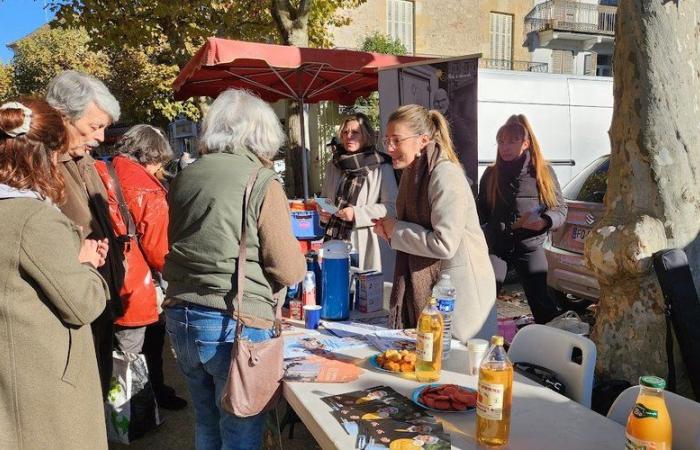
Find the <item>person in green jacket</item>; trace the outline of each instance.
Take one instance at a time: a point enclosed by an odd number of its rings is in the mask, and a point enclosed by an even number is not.
[[[67,134],[61,115],[42,100],[25,100],[0,105],[0,261],[0,393],[0,449],[107,449],[106,431],[100,384],[90,325],[105,309],[108,287],[96,269],[104,264],[108,249],[107,240],[83,240],[79,229],[56,206],[65,198],[63,181],[57,168],[58,158],[67,152]]]
[[[238,293],[237,274],[244,193],[250,174],[259,170],[245,213],[247,218],[247,254],[245,262],[245,281],[241,311],[235,311],[243,317],[243,338],[256,342],[272,338],[275,312],[283,287],[301,282],[306,272],[305,259],[293,234],[287,200],[282,186],[270,163],[284,139],[278,119],[269,105],[246,91],[228,89],[213,102],[204,121],[200,145],[201,157],[180,172],[171,185],[168,195],[170,217],[168,233],[171,247],[165,261],[163,275],[168,284],[166,295],[166,328],[175,349],[178,365],[186,377],[195,410],[196,421],[195,436],[197,450],[260,448],[266,414],[243,418],[233,416],[220,408],[220,398],[227,378],[236,324],[227,309]]]

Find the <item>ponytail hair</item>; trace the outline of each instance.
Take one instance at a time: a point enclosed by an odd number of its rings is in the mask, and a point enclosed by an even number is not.
[[[451,161],[460,165],[460,162],[455,151],[451,135],[449,124],[444,116],[438,110],[430,110],[420,105],[412,104],[402,106],[392,113],[388,120],[389,123],[396,122],[401,122],[406,124],[415,134],[426,135],[433,141],[436,142],[444,156]]]
[[[558,205],[554,180],[549,167],[543,156],[539,142],[534,134],[530,123],[524,114],[511,115],[504,125],[497,131],[497,140],[502,136],[511,136],[529,140],[530,145],[527,150],[530,155],[531,164],[534,170],[535,174],[536,183],[538,190],[539,201],[551,209],[557,207]],[[499,177],[499,164],[502,159],[498,156],[495,163],[492,167],[494,168],[487,184],[487,190],[489,202],[492,209],[495,208],[497,197],[501,196],[498,179]]]

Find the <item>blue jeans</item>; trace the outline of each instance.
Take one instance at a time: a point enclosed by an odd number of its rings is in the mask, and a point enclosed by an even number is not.
[[[195,443],[197,450],[247,450],[260,448],[266,420],[266,413],[246,418],[241,418],[228,413],[220,407],[221,394],[227,379],[236,323],[226,312],[187,304],[166,308],[166,328],[177,357],[177,363],[186,378],[194,407],[196,416]],[[244,327],[241,336],[254,342],[261,342],[271,338],[273,334],[273,329],[266,330]]]

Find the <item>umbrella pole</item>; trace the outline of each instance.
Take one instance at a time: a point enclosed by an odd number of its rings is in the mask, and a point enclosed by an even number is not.
[[[308,164],[305,137],[305,118],[304,103],[300,99],[299,103],[300,115],[300,121],[299,121],[301,130],[300,137],[301,146],[302,154],[302,177],[303,184],[304,200],[308,200],[309,196],[308,187]]]

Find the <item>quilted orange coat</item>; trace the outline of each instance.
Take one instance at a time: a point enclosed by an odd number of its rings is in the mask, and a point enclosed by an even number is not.
[[[112,162],[123,192],[126,203],[135,223],[138,240],[132,239],[126,242],[124,252],[126,274],[120,296],[126,313],[115,321],[117,325],[134,327],[147,325],[158,321],[158,312],[156,291],[151,270],[161,272],[168,249],[168,209],[165,187],[140,164],[124,156],[116,156]],[[109,212],[115,235],[119,237],[127,235],[127,226],[120,212],[114,184],[110,176],[105,162],[97,161],[96,168],[108,192]]]

